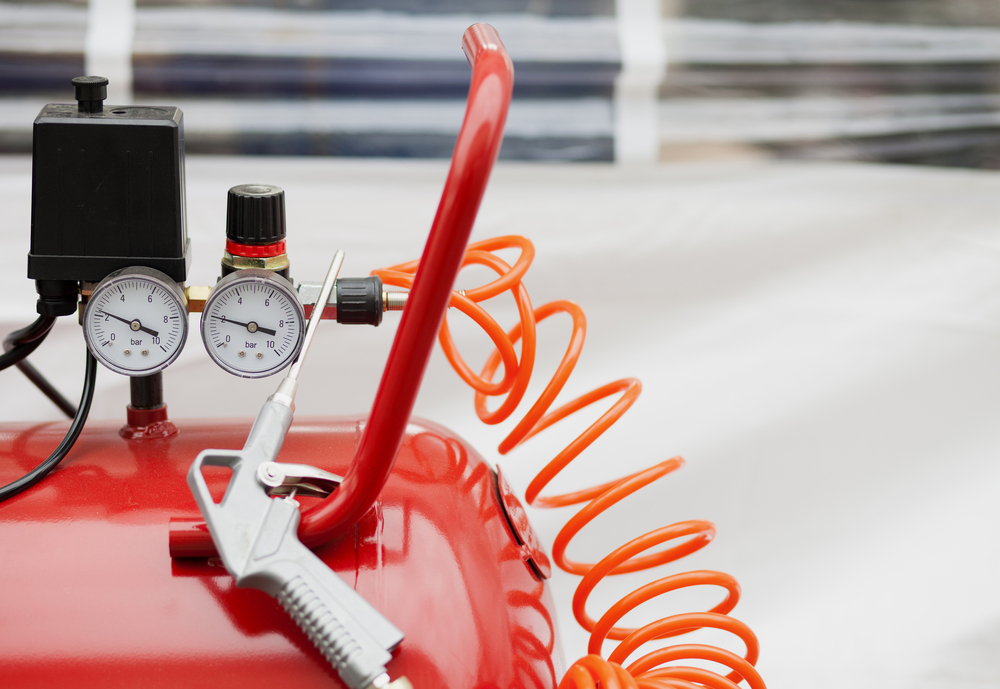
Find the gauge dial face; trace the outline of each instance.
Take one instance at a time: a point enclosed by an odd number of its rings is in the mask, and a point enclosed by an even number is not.
[[[260,378],[276,373],[293,362],[301,346],[304,332],[304,318],[302,306],[296,294],[287,280],[268,271],[249,269],[231,273],[217,284],[206,302],[201,321],[201,333],[206,349],[213,360],[224,369],[237,376],[248,378]]]
[[[103,280],[93,292],[84,312],[84,333],[89,350],[100,362],[115,372],[132,376],[150,375],[164,369],[177,358],[186,340],[188,323],[183,293],[175,282],[159,271],[142,267],[136,267],[116,271]]]

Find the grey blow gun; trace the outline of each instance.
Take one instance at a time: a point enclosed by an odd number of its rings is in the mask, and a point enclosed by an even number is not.
[[[352,689],[413,689],[406,677],[391,682],[386,667],[392,652],[403,640],[403,634],[298,540],[297,531],[301,516],[295,495],[328,495],[339,483],[341,478],[310,466],[275,462],[293,417],[297,376],[324,309],[313,309],[300,354],[274,394],[269,397],[257,415],[243,450],[205,450],[197,456],[188,474],[188,482],[227,571],[235,578],[238,587],[258,588],[276,599],[337,671],[340,677]],[[234,472],[221,503],[214,503],[201,470],[203,466],[228,467]],[[344,258],[343,251],[337,251],[316,304],[327,303]]]

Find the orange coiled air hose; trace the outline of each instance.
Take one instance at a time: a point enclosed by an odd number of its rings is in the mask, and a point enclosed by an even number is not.
[[[574,596],[573,609],[577,621],[591,633],[588,655],[573,664],[558,687],[562,688],[689,689],[700,687],[735,689],[744,679],[752,689],[767,689],[755,666],[759,650],[755,634],[743,623],[727,615],[739,601],[740,587],[732,576],[716,571],[694,571],[663,577],[628,594],[595,621],[586,612],[587,597],[605,576],[643,570],[674,561],[703,548],[714,538],[715,526],[705,521],[684,521],[654,530],[623,545],[597,563],[578,563],[565,556],[569,541],[595,517],[634,492],[682,466],[684,460],[674,457],[630,476],[583,490],[551,497],[539,495],[548,483],[631,407],[641,392],[641,383],[630,377],[607,384],[549,411],[576,366],[585,338],[586,320],[581,308],[571,301],[557,300],[533,309],[522,280],[534,256],[534,246],[523,236],[505,236],[470,244],[461,266],[482,265],[495,271],[499,278],[485,285],[451,295],[450,305],[464,312],[485,330],[496,347],[478,376],[459,355],[445,318],[438,337],[445,354],[461,378],[476,390],[475,406],[478,417],[487,424],[498,424],[509,418],[524,397],[535,363],[537,323],[559,312],[571,316],[573,327],[568,349],[542,393],[497,449],[503,455],[536,434],[572,414],[605,398],[620,395],[606,412],[550,461],[529,484],[524,498],[531,505],[550,508],[588,503],[562,527],[553,544],[553,558],[560,569],[583,576]],[[635,629],[614,626],[625,614],[653,598],[678,589],[709,584],[726,589],[726,598],[709,612],[672,615]],[[645,642],[672,637],[704,628],[716,628],[740,637],[746,648],[744,657],[717,647],[698,644],[677,644],[650,651],[623,669],[624,661]],[[521,319],[508,333],[477,303],[511,291]],[[375,271],[385,284],[409,289],[413,284],[418,260]],[[731,670],[725,676],[707,669],[667,663],[695,660],[712,661]],[[513,248],[521,249],[513,267],[491,252]],[[622,641],[606,660],[599,656],[604,639]],[[496,411],[488,411],[488,397],[507,395]],[[640,554],[677,539],[687,539],[654,554]],[[492,380],[502,362],[505,373],[500,381]],[[520,360],[514,348],[521,341]]]

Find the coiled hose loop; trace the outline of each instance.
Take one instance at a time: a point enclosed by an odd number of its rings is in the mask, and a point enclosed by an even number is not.
[[[617,395],[615,402],[591,425],[552,459],[530,482],[524,498],[533,506],[551,508],[587,503],[557,534],[551,551],[559,568],[583,577],[573,597],[573,611],[578,622],[591,633],[588,655],[573,664],[559,685],[560,689],[583,688],[620,689],[735,689],[744,679],[752,689],[767,689],[754,666],[760,651],[755,634],[743,623],[727,615],[739,600],[740,588],[733,576],[716,571],[693,571],[663,577],[627,594],[596,621],[586,613],[586,600],[600,580],[612,575],[644,570],[678,560],[705,547],[715,536],[714,524],[694,519],[662,527],[624,544],[596,563],[579,563],[566,557],[568,544],[584,526],[613,505],[685,464],[678,456],[628,476],[583,490],[545,497],[540,493],[565,467],[621,417],[638,398],[642,386],[636,378],[625,378],[602,386],[549,411],[577,364],[586,335],[586,318],[581,308],[571,301],[557,300],[533,309],[522,280],[534,257],[534,246],[523,236],[504,236],[469,244],[461,266],[483,265],[499,275],[486,285],[451,294],[450,304],[479,324],[496,346],[478,375],[461,358],[445,318],[438,335],[443,351],[460,377],[476,391],[475,407],[478,417],[487,424],[498,424],[508,419],[524,398],[535,364],[537,323],[561,312],[572,318],[572,331],[566,352],[540,396],[497,448],[503,455],[550,426],[591,405]],[[708,585],[724,588],[727,596],[708,612],[675,614],[635,629],[615,626],[624,615],[655,597],[683,588]],[[747,649],[743,657],[719,647],[698,644],[675,644],[647,652],[626,668],[622,664],[645,643],[672,637],[705,628],[719,629],[740,638]],[[478,303],[510,290],[518,307],[519,321],[507,333]],[[372,272],[388,285],[410,289],[420,262],[413,261]],[[731,670],[726,676],[708,669],[672,664],[689,660],[710,661]],[[521,249],[513,267],[492,252],[512,248]],[[622,641],[606,660],[599,655],[605,639]],[[507,395],[497,408],[490,412],[487,399]],[[644,552],[680,539],[678,543],[648,555]],[[505,371],[499,382],[494,380],[501,363]],[[514,346],[521,341],[520,359]]]

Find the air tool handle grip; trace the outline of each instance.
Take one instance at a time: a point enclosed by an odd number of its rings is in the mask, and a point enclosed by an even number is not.
[[[298,540],[296,533],[299,520],[298,503],[293,499],[272,499],[248,558],[246,569],[236,578],[238,586],[257,588],[274,597],[283,607],[337,671],[343,681],[353,689],[385,686],[390,681],[385,667],[391,658],[391,652],[402,640],[404,635]]]

